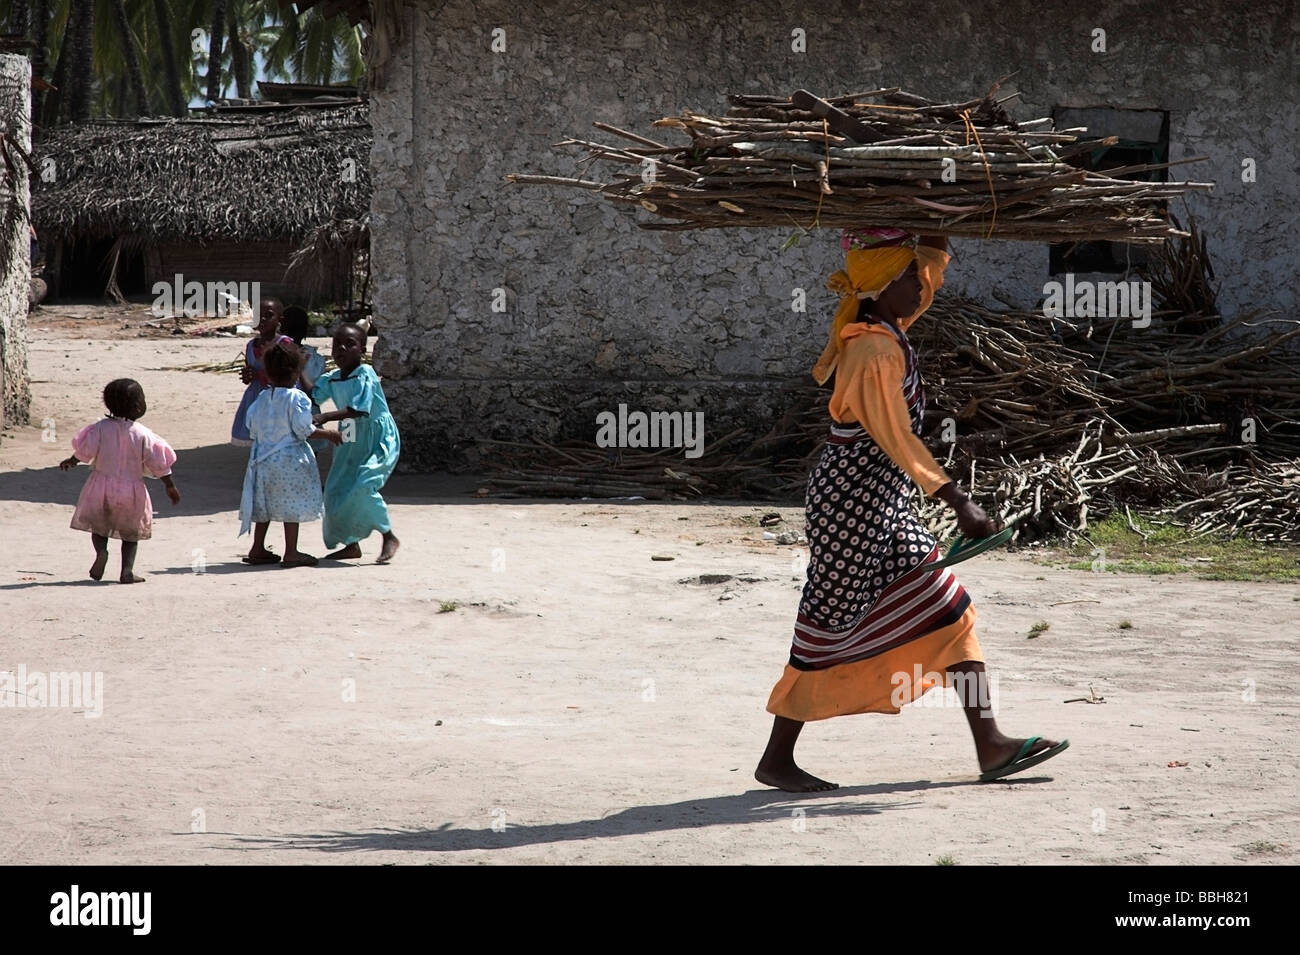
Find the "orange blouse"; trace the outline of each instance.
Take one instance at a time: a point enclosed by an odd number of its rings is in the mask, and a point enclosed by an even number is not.
[[[851,323],[840,332],[844,344],[839,360],[834,391],[829,403],[830,413],[836,421],[847,424],[859,423],[887,455],[929,495],[952,481],[913,431],[903,389],[906,366],[904,354],[891,332],[878,325]],[[943,283],[943,273],[950,258],[946,252],[920,245],[917,249],[918,273],[922,287],[921,305],[916,312],[897,324],[904,332],[932,304],[934,293]]]

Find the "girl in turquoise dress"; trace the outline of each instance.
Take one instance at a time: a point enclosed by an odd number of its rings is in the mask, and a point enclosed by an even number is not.
[[[338,369],[316,379],[313,396],[316,403],[323,406],[328,399],[337,410],[315,416],[316,424],[341,421],[342,442],[334,449],[324,491],[325,516],[322,530],[326,547],[345,546],[327,555],[328,560],[361,558],[359,542],[377,530],[384,540],[376,563],[389,563],[400,545],[392,530],[386,505],[379,492],[392,474],[400,453],[400,437],[378,377],[370,366],[362,363],[368,337],[362,328],[351,323],[340,326],[333,335],[332,356]]]

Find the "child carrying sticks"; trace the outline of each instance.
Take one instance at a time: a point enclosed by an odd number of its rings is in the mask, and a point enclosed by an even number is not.
[[[333,335],[332,355],[338,369],[318,378],[313,392],[317,405],[330,400],[337,410],[315,416],[318,424],[340,420],[343,442],[335,449],[325,486],[324,544],[328,547],[343,546],[325,559],[353,559],[362,557],[359,541],[379,530],[384,541],[376,563],[389,563],[400,545],[392,530],[386,505],[379,492],[393,471],[400,453],[400,437],[378,377],[372,368],[362,362],[366,346],[366,332],[354,323],[340,325]]]

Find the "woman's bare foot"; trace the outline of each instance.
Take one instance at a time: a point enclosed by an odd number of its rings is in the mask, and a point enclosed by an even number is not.
[[[354,542],[336,551],[326,555],[324,559],[329,560],[358,559],[363,556],[358,542]]]
[[[792,762],[783,766],[769,766],[761,761],[754,775],[757,782],[789,792],[818,792],[838,789],[838,784],[823,780],[804,771]]]
[[[89,571],[89,576],[94,580],[98,581],[102,580],[109,557],[108,551],[104,550],[97,553],[96,557]]]
[[[386,564],[390,562],[400,546],[400,542],[391,532],[383,534],[383,545],[380,554],[376,560],[377,564]]]
[[[119,579],[120,583],[129,584],[145,582],[146,578],[137,575],[132,572],[123,572]]]

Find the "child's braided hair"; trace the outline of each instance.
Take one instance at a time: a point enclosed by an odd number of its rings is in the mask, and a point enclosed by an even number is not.
[[[279,341],[265,351],[263,358],[268,380],[273,384],[280,387],[292,387],[297,381],[303,360],[302,354],[298,347],[290,341]]]

